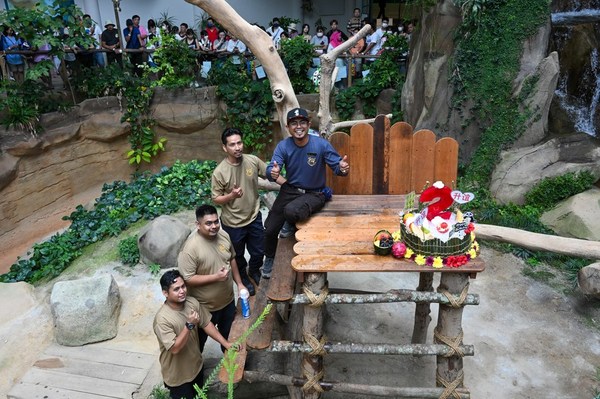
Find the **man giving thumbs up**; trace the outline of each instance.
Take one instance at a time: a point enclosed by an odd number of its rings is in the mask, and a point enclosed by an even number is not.
[[[285,166],[287,180],[281,187],[279,194],[272,207],[265,222],[265,241],[264,250],[265,258],[262,271],[263,278],[270,278],[278,241],[278,234],[285,221],[294,224],[299,221],[307,219],[314,213],[322,209],[326,201],[331,198],[331,190],[325,186],[326,178],[326,165],[330,167],[336,175],[344,176],[348,174],[350,166],[346,155],[342,158],[328,141],[320,137],[308,134],[310,125],[310,119],[306,110],[301,108],[295,108],[287,113],[287,129],[291,136],[278,143],[267,169],[267,177],[271,180],[275,181],[281,177],[281,169]]]

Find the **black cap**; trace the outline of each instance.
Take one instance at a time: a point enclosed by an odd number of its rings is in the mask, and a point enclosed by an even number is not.
[[[304,109],[300,108],[294,108],[287,113],[287,121],[289,122],[290,120],[297,119],[302,119],[309,120],[308,112]]]

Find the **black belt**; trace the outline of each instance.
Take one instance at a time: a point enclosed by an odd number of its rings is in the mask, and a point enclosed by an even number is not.
[[[296,190],[301,193],[305,194],[306,193],[321,193],[322,191],[322,189],[305,189],[293,186],[288,184],[289,186],[290,187]]]

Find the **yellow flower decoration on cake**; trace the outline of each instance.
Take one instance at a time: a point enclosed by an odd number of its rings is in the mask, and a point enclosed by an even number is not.
[[[426,263],[426,259],[425,256],[421,255],[417,255],[414,260],[417,265],[421,266],[425,264]]]
[[[471,259],[475,259],[477,257],[477,253],[475,249],[472,248],[468,253],[470,255]]]
[[[414,255],[414,251],[412,249],[408,248],[407,248],[405,253],[404,258],[409,259]]]
[[[438,256],[433,259],[433,264],[431,265],[435,268],[442,268],[443,266],[443,260],[442,258]]]

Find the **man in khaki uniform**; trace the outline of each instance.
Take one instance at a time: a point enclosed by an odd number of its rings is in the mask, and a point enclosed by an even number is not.
[[[221,138],[226,158],[217,166],[212,175],[211,188],[213,201],[222,207],[221,222],[223,228],[229,235],[236,253],[236,260],[242,282],[251,295],[255,295],[255,289],[248,276],[258,285],[261,277],[260,269],[263,264],[264,229],[261,215],[258,189],[258,177],[266,177],[266,164],[256,156],[244,153],[243,134],[238,128],[226,128],[222,134]],[[250,255],[250,261],[246,261],[245,254],[246,248]],[[277,183],[282,184],[286,181],[283,175]],[[245,271],[248,265],[250,270]]]
[[[189,294],[211,313],[211,320],[223,337],[227,340],[235,315],[235,309],[233,282],[237,283],[238,291],[243,288],[235,258],[236,252],[227,233],[221,230],[216,208],[210,205],[202,205],[196,209],[196,221],[197,231],[191,234],[184,245],[178,257],[178,268],[188,288]],[[200,350],[203,351],[207,336],[203,331],[199,331],[199,340]],[[223,352],[226,347],[222,346]]]
[[[202,330],[226,348],[232,346],[217,330],[211,321],[209,312],[201,307],[196,299],[187,296],[187,288],[178,270],[169,270],[163,274],[160,280],[162,291],[166,299],[154,318],[153,327],[160,349],[160,362],[164,383],[169,390],[172,399],[189,398],[195,397],[196,393],[193,387],[196,383],[200,388],[203,384],[203,375],[202,371],[203,361],[198,344],[198,330]]]

